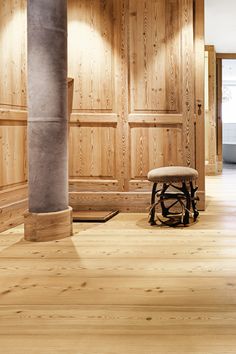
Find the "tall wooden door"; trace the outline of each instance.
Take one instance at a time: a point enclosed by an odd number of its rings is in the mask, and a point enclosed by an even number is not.
[[[199,189],[198,195],[200,199],[198,206],[200,210],[205,210],[205,103],[204,101],[205,85],[204,81],[205,77],[205,55],[204,26],[204,0],[195,0],[193,6],[194,4],[194,27],[195,69],[195,115],[196,119],[195,126],[195,152],[196,158],[195,167],[199,173],[198,183]]]
[[[127,211],[144,211],[149,204],[150,184],[147,180],[147,174],[150,169],[168,165],[201,166],[199,156],[196,152],[196,139],[201,131],[197,122],[196,99],[196,92],[200,93],[200,82],[195,80],[197,71],[195,63],[200,57],[200,45],[196,55],[196,27],[200,32],[200,26],[195,27],[194,13],[196,5],[194,0],[69,0],[69,76],[75,79],[74,101],[70,124],[70,201],[72,206],[83,209],[90,207],[95,209],[114,208]],[[203,66],[204,64],[204,45],[203,47]]]

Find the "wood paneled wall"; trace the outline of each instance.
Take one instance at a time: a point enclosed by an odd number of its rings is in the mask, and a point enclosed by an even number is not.
[[[195,167],[195,144],[194,63],[194,31],[193,0],[68,0],[68,76],[74,79],[73,111],[70,117],[69,157],[70,189],[70,204],[77,209],[98,209],[117,208],[124,211],[148,211],[151,186],[146,177],[149,170],[156,167],[171,165],[183,165]],[[15,188],[25,188],[27,179],[26,164],[26,0],[3,0],[0,4],[0,44],[4,51],[0,55],[0,129],[2,138],[0,144],[0,164],[2,168],[0,174],[0,189],[4,191]]]
[[[0,5],[0,38],[1,42],[0,69],[1,84],[0,85],[0,105],[6,107],[19,109],[26,108],[26,0],[1,0]]]
[[[27,196],[27,191],[26,184],[27,180],[26,159],[26,135],[27,123],[26,100],[26,0],[2,0],[0,3],[0,46],[1,50],[0,57],[0,210],[1,214],[0,221],[0,232],[9,226],[13,226],[23,221],[22,215],[27,206],[26,200]]]
[[[150,169],[168,165],[180,165],[195,166],[194,117],[194,60],[193,1],[189,0],[69,0],[68,24],[69,28],[69,76],[75,78],[75,86],[73,108],[70,125],[70,197],[71,205],[76,208],[97,208],[111,207],[126,211],[145,210],[149,203],[150,184],[147,180],[147,174]]]

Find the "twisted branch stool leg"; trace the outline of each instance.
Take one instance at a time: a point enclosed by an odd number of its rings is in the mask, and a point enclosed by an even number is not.
[[[152,225],[156,225],[155,218],[155,203],[156,191],[157,183],[154,183],[153,185],[151,199],[151,205],[150,216],[149,223]]]

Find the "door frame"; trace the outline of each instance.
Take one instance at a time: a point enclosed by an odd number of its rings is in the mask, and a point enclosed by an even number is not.
[[[217,105],[216,103],[217,113],[217,125],[216,129],[217,143],[217,148],[218,164],[219,164],[221,168],[221,172],[222,172],[223,162],[223,156],[222,152],[223,148],[223,140],[222,138],[223,134],[222,113],[222,86],[223,82],[222,69],[222,60],[225,59],[232,59],[236,60],[236,53],[216,53],[216,75],[216,89],[217,87],[216,97]]]
[[[201,210],[205,210],[205,116],[204,88],[205,82],[205,52],[204,29],[204,0],[194,0],[194,11],[195,49],[195,164],[199,174],[198,183],[199,190],[198,191],[198,195],[200,199],[197,207]]]

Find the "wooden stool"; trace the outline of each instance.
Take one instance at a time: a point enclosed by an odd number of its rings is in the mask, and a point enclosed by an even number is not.
[[[163,218],[157,217],[161,222],[169,226],[175,226],[179,224],[188,225],[190,222],[190,216],[192,216],[195,222],[199,214],[196,205],[197,200],[196,193],[198,187],[194,187],[193,183],[198,177],[198,172],[194,169],[188,167],[176,166],[171,166],[169,167],[164,167],[151,170],[148,174],[148,180],[153,182],[149,223],[152,225],[156,225],[155,216],[155,210],[157,205],[160,204]],[[162,188],[157,189],[158,182],[162,184]],[[179,206],[181,210],[176,212],[176,206]]]

